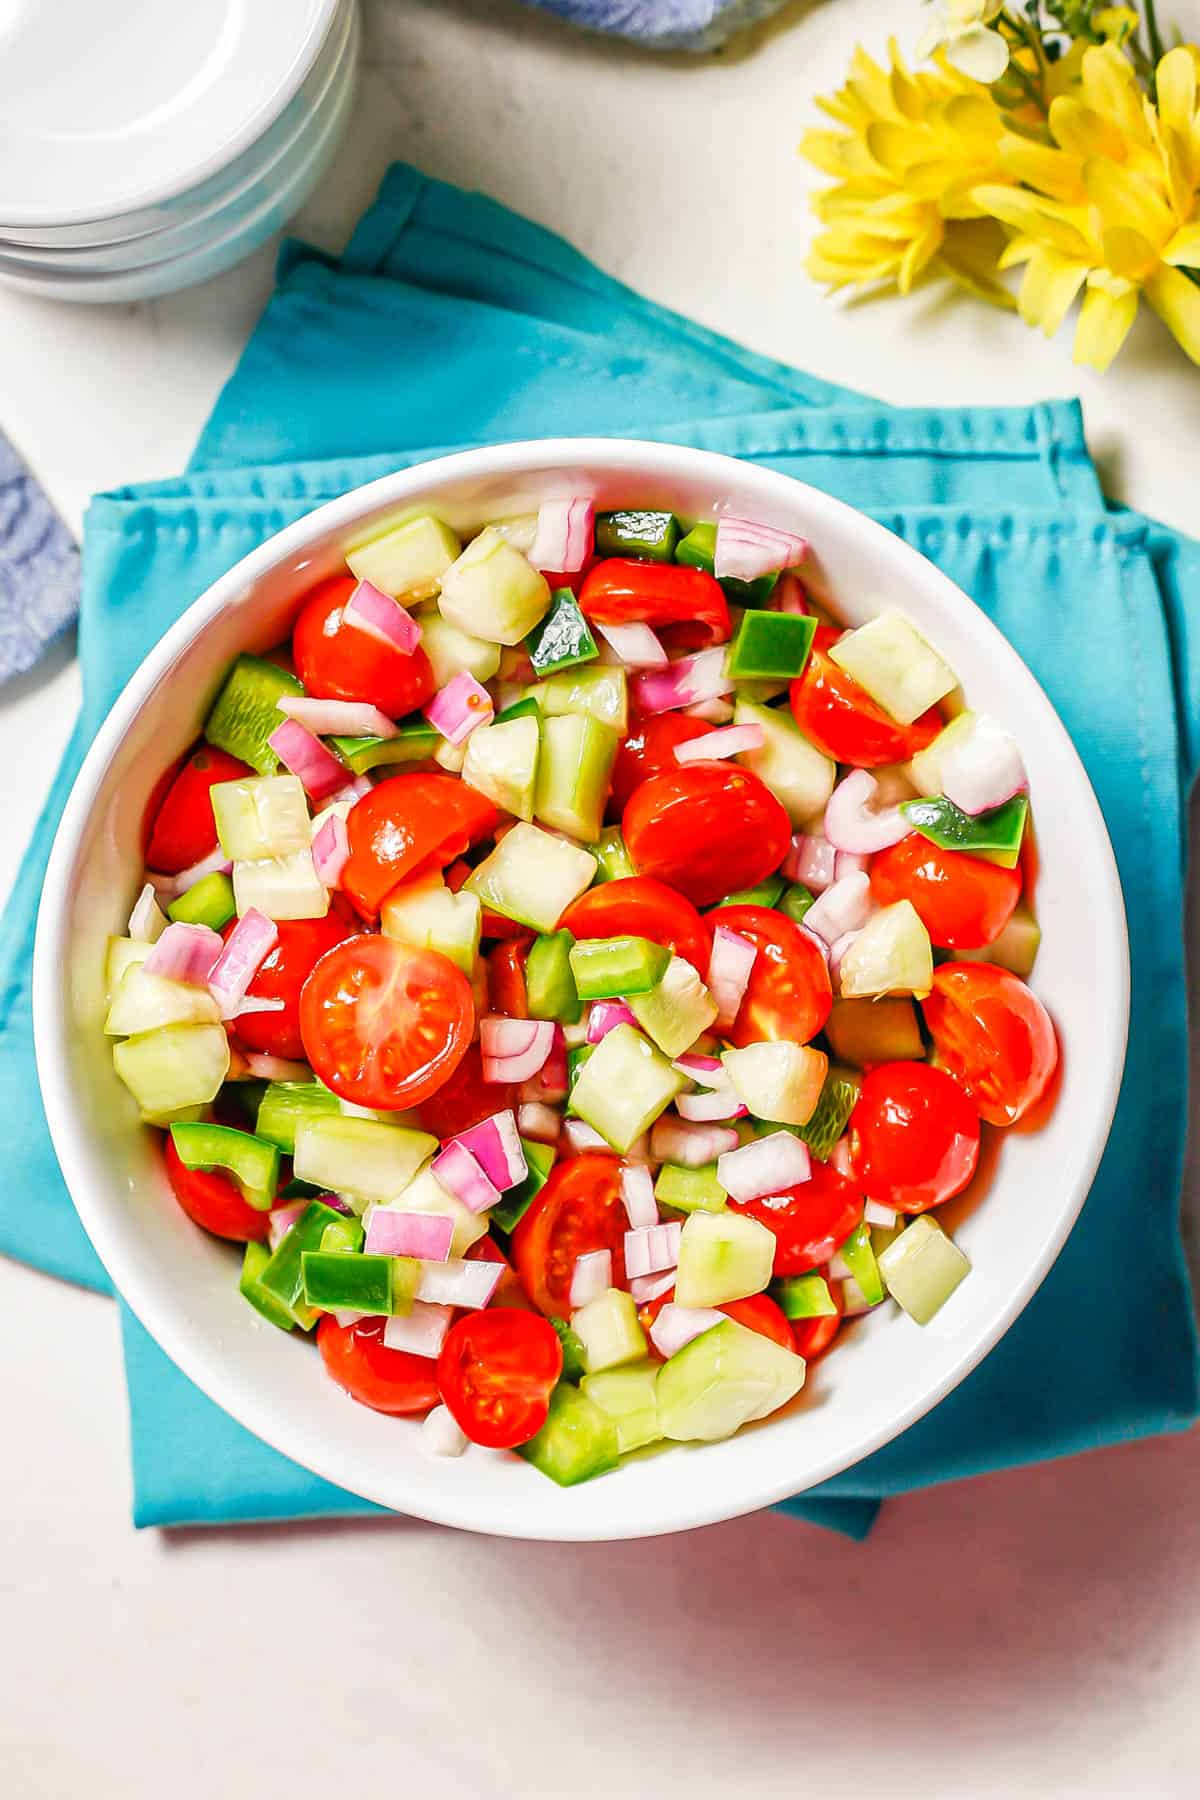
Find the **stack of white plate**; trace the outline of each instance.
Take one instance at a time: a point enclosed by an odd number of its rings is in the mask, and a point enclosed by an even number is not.
[[[281,227],[307,198],[330,163],[351,109],[359,36],[356,0],[116,0],[0,0],[0,281],[39,296],[86,301],[130,300],[165,293],[202,280],[236,263]]]

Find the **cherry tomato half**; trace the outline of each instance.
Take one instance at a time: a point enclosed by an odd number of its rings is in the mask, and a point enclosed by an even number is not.
[[[352,934],[353,928],[333,909],[321,919],[279,921],[277,941],[249,985],[248,996],[284,1000],[283,1010],[245,1014],[230,1027],[238,1043],[245,1049],[293,1060],[305,1058],[299,1015],[301,990],[315,965],[326,952]],[[222,935],[227,939],[237,922],[232,920]]]
[[[849,1125],[853,1174],[867,1195],[895,1210],[915,1215],[943,1203],[967,1187],[977,1164],[980,1139],[979,1117],[972,1102],[949,1074],[925,1062],[892,1062],[876,1066],[866,1074]]]
[[[384,936],[362,934],[335,946],[316,964],[301,993],[300,1028],[306,1057],[318,1077],[341,1098],[377,1110],[393,1110],[418,1105],[441,1087],[461,1061],[471,1040],[475,1014],[470,986],[460,970],[437,951],[412,948]]]
[[[267,1240],[269,1213],[249,1206],[231,1177],[217,1170],[190,1169],[182,1162],[169,1131],[165,1140],[165,1159],[167,1172],[174,1195],[181,1208],[194,1223],[216,1236],[236,1242],[262,1242]]]
[[[869,872],[873,895],[883,906],[907,898],[927,927],[932,944],[946,948],[982,948],[995,940],[1008,922],[1022,891],[1021,868],[1007,869],[975,856],[938,847],[914,832],[872,858]]]
[[[807,1318],[799,1318],[791,1321],[794,1349],[810,1363],[827,1352],[840,1330],[844,1313],[844,1300],[841,1281],[831,1280],[827,1284],[836,1309],[836,1314]]]
[[[649,777],[679,767],[674,752],[676,746],[706,734],[713,729],[709,722],[678,711],[631,720],[629,731],[619,747],[611,778],[609,816],[619,820],[635,787]]]
[[[628,935],[645,937],[689,961],[702,977],[706,975],[711,952],[711,932],[692,903],[661,881],[647,876],[619,878],[588,890],[569,907],[559,923],[578,939],[599,939]]]
[[[500,1112],[514,1110],[518,1103],[516,1086],[484,1082],[481,1055],[478,1043],[472,1043],[444,1083],[419,1106],[421,1128],[441,1139],[456,1135]]]
[[[806,737],[835,762],[869,768],[907,760],[931,743],[945,724],[937,708],[931,708],[909,726],[897,723],[863,688],[830,659],[818,637],[803,673],[791,683],[789,701],[795,720]]]
[[[790,844],[791,828],[786,810],[768,787],[751,770],[717,761],[697,763],[655,775],[637,786],[623,814],[623,836],[637,874],[655,877],[678,889],[697,906],[710,905],[737,889],[753,887],[780,866]]]
[[[798,925],[784,915],[767,907],[739,906],[717,908],[706,917],[713,930],[720,924],[753,942],[758,952],[743,1001],[728,1038],[738,1048],[763,1039],[808,1043],[823,1027],[832,1008],[832,992],[827,965],[817,945]]]
[[[794,1344],[791,1326],[779,1306],[764,1293],[724,1303],[715,1308],[737,1322],[778,1344],[782,1348],[793,1350]],[[652,1325],[664,1306],[674,1300],[674,1288],[654,1300],[646,1303],[638,1309],[638,1319],[648,1337]],[[658,1358],[658,1353],[651,1342],[650,1351],[652,1357]]]
[[[500,815],[489,801],[455,776],[439,772],[412,772],[383,780],[357,802],[346,821],[350,852],[341,877],[345,891],[365,917],[374,918],[390,890],[425,861],[441,867],[457,858],[470,845],[495,829]]]
[[[357,585],[353,577],[336,577],[318,585],[307,600],[294,626],[293,651],[296,669],[307,692],[314,697],[369,703],[395,720],[423,706],[436,691],[436,681],[428,657],[420,646],[407,653],[344,621],[344,610]]]
[[[329,1376],[356,1401],[378,1412],[394,1415],[423,1414],[437,1404],[439,1395],[436,1360],[389,1348],[383,1343],[384,1318],[368,1318],[341,1327],[332,1315],[323,1315],[317,1327],[317,1343]]]
[[[437,1360],[437,1376],[442,1399],[470,1441],[496,1449],[510,1449],[529,1441],[546,1421],[551,1393],[561,1374],[563,1361],[560,1341],[550,1322],[536,1313],[491,1309],[467,1313],[450,1328]]]
[[[512,1233],[511,1254],[526,1291],[538,1310],[550,1317],[566,1317],[570,1312],[569,1297],[576,1258],[581,1254],[604,1249],[612,1251],[614,1286],[624,1283],[623,1245],[627,1219],[621,1195],[621,1163],[616,1157],[602,1152],[591,1151],[555,1165],[546,1183]]]
[[[731,636],[727,598],[716,579],[705,571],[681,565],[646,562],[634,559],[608,558],[593,565],[579,590],[579,605],[586,618],[601,624],[645,623],[653,627],[684,625],[698,627],[698,642],[723,643]]]
[[[487,986],[491,1011],[509,1017],[523,1019],[529,1017],[526,985],[524,971],[527,954],[527,946],[519,940],[507,940],[499,943],[487,955]]]
[[[933,988],[921,1006],[941,1065],[959,1081],[985,1121],[998,1127],[1015,1123],[1044,1095],[1058,1065],[1058,1047],[1053,1024],[1044,1006],[1020,978],[1009,971],[983,962],[944,965],[934,972]]]
[[[767,1227],[777,1239],[772,1274],[781,1276],[801,1274],[825,1264],[860,1222],[865,1204],[860,1189],[826,1164],[813,1160],[810,1179],[786,1189],[778,1194],[747,1202],[729,1202],[731,1210],[750,1216]]]
[[[211,786],[253,775],[253,771],[242,761],[220,750],[203,744],[186,759],[168,788],[155,816],[146,852],[146,867],[160,873],[177,875],[209,855],[217,846],[217,833],[210,796]]]

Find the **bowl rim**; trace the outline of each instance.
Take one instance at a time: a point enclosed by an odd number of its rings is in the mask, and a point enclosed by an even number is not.
[[[1037,695],[1064,759],[1072,765],[1080,802],[1089,814],[1088,829],[1108,876],[1103,892],[1090,896],[1090,923],[1102,944],[1099,960],[1116,978],[1112,1033],[1093,1077],[1106,1097],[1074,1192],[1055,1229],[1006,1302],[917,1399],[865,1436],[849,1454],[830,1454],[796,1488],[795,1475],[733,1495],[725,1484],[690,1483],[687,1500],[618,1532],[574,1526],[567,1507],[560,1526],[530,1525],[498,1508],[493,1517],[471,1484],[444,1483],[434,1505],[424,1490],[411,1506],[358,1486],[350,1490],[389,1509],[449,1526],[509,1537],[571,1542],[660,1535],[738,1517],[809,1491],[893,1441],[946,1397],[999,1342],[1039,1288],[1076,1223],[1108,1141],[1124,1069],[1129,1017],[1129,953],[1123,894],[1107,828],[1087,772],[1056,710],[1015,648],[961,588],[910,544],[856,508],[792,477],[719,453],[659,441],[625,438],[559,437],[516,441],[451,453],[387,474],[328,501],[276,533],[236,563],[183,612],[134,671],[99,728],[75,778],[54,839],[38,909],[32,981],[35,1058],[46,1118],[65,1184],[82,1223],[121,1298],[176,1366],[211,1400],[270,1446],[337,1486],[348,1484],[319,1431],[279,1418],[206,1342],[185,1329],[165,1287],[147,1282],[125,1292],[119,1238],[92,1172],[85,1134],[75,1124],[69,1075],[64,984],[68,961],[68,895],[82,833],[119,745],[154,688],[230,599],[321,536],[350,528],[368,514],[409,504],[430,488],[463,478],[516,476],[532,468],[601,466],[651,481],[654,475],[728,481],[731,467],[778,491],[784,511],[801,496],[817,531],[826,516],[912,571],[914,585],[932,584],[952,608],[968,607],[989,651]]]

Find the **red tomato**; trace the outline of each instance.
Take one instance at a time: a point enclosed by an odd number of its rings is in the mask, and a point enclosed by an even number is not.
[[[335,577],[316,586],[296,620],[293,636],[293,652],[297,672],[307,692],[314,697],[369,703],[395,719],[423,707],[436,691],[436,681],[426,653],[419,647],[407,654],[344,621],[344,609],[357,584],[353,577]]]
[[[343,869],[342,883],[347,894],[365,917],[374,918],[390,890],[425,861],[442,867],[497,827],[500,814],[483,796],[456,777],[440,772],[415,772],[396,776],[379,783],[353,807],[346,822],[351,854]]]
[[[1058,1065],[1058,1048],[1053,1024],[1044,1006],[1019,977],[1005,969],[982,963],[946,964],[935,971],[932,990],[921,1006],[940,1062],[961,1084],[986,1122],[999,1126],[1014,1124],[1044,1095]]]
[[[643,936],[688,960],[702,977],[706,974],[711,951],[711,933],[692,903],[659,880],[640,876],[616,879],[588,890],[569,907],[559,923],[578,939],[599,939],[624,935]]]
[[[231,1028],[239,1044],[245,1049],[293,1060],[305,1058],[299,1015],[301,989],[316,963],[326,952],[352,934],[352,929],[336,911],[330,911],[324,918],[278,922],[278,939],[249,986],[249,996],[284,1000],[283,1010],[248,1014],[236,1021]],[[228,938],[236,922],[232,920],[222,935]]]
[[[873,895],[883,906],[907,898],[927,927],[932,944],[940,947],[969,949],[983,947],[995,940],[1009,920],[1023,889],[1020,868],[1010,870],[968,854],[939,848],[915,832],[872,858],[869,871]]]
[[[474,1006],[470,987],[463,973],[438,952],[406,946],[387,937],[362,934],[337,945],[318,962],[304,986],[300,1001],[300,1027],[306,1057],[317,1076],[340,1097],[373,1109],[394,1110],[418,1105],[441,1087],[461,1061],[473,1036]]]
[[[176,1199],[182,1209],[193,1222],[214,1235],[237,1242],[267,1241],[269,1213],[250,1207],[232,1178],[217,1170],[190,1170],[180,1159],[169,1131],[165,1139],[165,1158],[168,1177]]]
[[[341,1328],[332,1315],[323,1315],[317,1327],[317,1341],[328,1375],[356,1401],[381,1413],[400,1415],[424,1413],[437,1404],[439,1395],[436,1360],[389,1348],[383,1343],[384,1318],[367,1318]]]
[[[945,723],[936,707],[928,710],[909,726],[897,723],[864,689],[829,658],[819,641],[819,634],[803,673],[791,682],[789,700],[794,717],[804,735],[835,762],[870,768],[907,760],[931,743]]]
[[[540,1311],[550,1317],[566,1317],[570,1312],[569,1297],[575,1262],[579,1255],[606,1248],[612,1252],[614,1286],[624,1283],[623,1247],[627,1218],[621,1196],[621,1162],[607,1153],[590,1151],[554,1166],[548,1180],[513,1232],[510,1249],[527,1294]]]
[[[500,1112],[516,1109],[517,1089],[513,1085],[488,1083],[483,1080],[481,1055],[478,1044],[472,1044],[443,1085],[419,1106],[422,1128],[441,1139],[460,1133]]]
[[[562,1372],[562,1351],[559,1338],[549,1322],[535,1313],[501,1309],[469,1312],[450,1328],[437,1360],[437,1376],[442,1399],[470,1441],[496,1449],[510,1449],[529,1441],[546,1421],[552,1391]]]
[[[662,564],[612,557],[596,563],[587,574],[579,593],[579,606],[587,618],[601,624],[645,623],[653,627],[682,624],[701,627],[700,641],[715,644],[728,640],[731,631],[728,603],[720,585],[710,573],[680,565]]]
[[[163,874],[179,874],[207,856],[217,847],[217,834],[210,796],[211,786],[254,774],[247,765],[223,751],[203,744],[188,757],[171,783],[156,813],[146,852],[146,866]]]
[[[832,991],[826,962],[813,940],[785,915],[765,907],[742,905],[714,909],[706,918],[713,930],[720,924],[753,942],[759,952],[734,1026],[726,1036],[738,1048],[763,1039],[806,1043],[823,1028],[832,1007]]]
[[[774,1276],[799,1275],[824,1264],[861,1221],[864,1205],[863,1196],[856,1185],[825,1164],[813,1160],[810,1179],[768,1197],[747,1202],[729,1202],[731,1210],[750,1216],[766,1226],[777,1238],[773,1272]]]
[[[680,767],[673,753],[676,746],[712,731],[710,722],[674,711],[631,721],[629,731],[619,748],[612,773],[609,808],[610,816],[619,819],[635,787],[651,776]]]
[[[795,1351],[810,1362],[817,1359],[828,1350],[840,1330],[844,1311],[844,1301],[841,1281],[830,1280],[827,1284],[836,1309],[836,1314],[790,1321]]]
[[[525,944],[515,940],[499,942],[487,957],[487,981],[489,1000],[492,1011],[510,1017],[523,1019],[529,1016],[524,970],[527,952]]]
[[[750,1297],[721,1304],[716,1309],[737,1322],[789,1350],[794,1348],[792,1329],[786,1317],[776,1303],[767,1294],[759,1294]],[[643,1329],[647,1333],[664,1306],[674,1300],[674,1288],[638,1308],[638,1317]],[[651,1355],[657,1357],[658,1353],[651,1344]]]
[[[942,1070],[921,1062],[893,1062],[878,1065],[866,1074],[849,1125],[852,1164],[855,1178],[870,1197],[895,1210],[917,1214],[943,1203],[967,1187],[977,1165],[980,1139],[979,1117],[974,1106],[954,1080]]]
[[[717,761],[697,763],[655,775],[637,786],[623,814],[623,834],[630,857],[638,874],[654,876],[679,889],[697,906],[711,905],[730,892],[754,886],[779,867],[790,845],[791,825],[783,805],[755,774],[739,766]]]

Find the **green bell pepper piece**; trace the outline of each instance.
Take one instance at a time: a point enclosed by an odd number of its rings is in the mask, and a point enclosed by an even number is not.
[[[233,1179],[248,1205],[259,1211],[269,1211],[276,1198],[279,1172],[279,1150],[276,1145],[247,1132],[203,1121],[185,1121],[172,1124],[170,1130],[175,1150],[183,1164],[192,1170],[222,1170]]]
[[[976,816],[966,814],[944,796],[903,802],[900,810],[913,829],[941,848],[976,855],[1012,868],[1018,861],[1028,813],[1028,796],[1022,793],[1014,796],[998,808]]]
[[[262,1287],[260,1278],[270,1259],[271,1253],[265,1244],[253,1241],[246,1243],[239,1285],[239,1292],[264,1318],[280,1329],[289,1332],[294,1329],[295,1319],[274,1296]]]
[[[693,1168],[664,1163],[660,1169],[655,1184],[655,1198],[660,1205],[685,1213],[701,1211],[712,1212],[725,1210],[727,1198],[726,1191],[719,1182],[716,1171],[717,1166],[714,1162]]]
[[[568,587],[553,592],[549,611],[525,641],[525,648],[536,674],[543,677],[573,666],[594,660],[599,652],[592,633],[573,593]]]
[[[205,925],[218,932],[235,916],[236,906],[232,881],[228,874],[213,872],[203,877],[168,905],[167,911],[170,921]]]
[[[737,891],[728,895],[717,904],[721,907],[740,905],[751,905],[776,909],[787,885],[784,877],[776,875],[768,878],[754,887]]]
[[[272,1297],[301,1329],[309,1330],[316,1321],[316,1311],[304,1300],[304,1253],[319,1251],[325,1230],[344,1216],[323,1202],[315,1200],[310,1202],[270,1256],[258,1277],[260,1287]],[[341,1260],[346,1256],[344,1252],[333,1253]]]
[[[506,1191],[501,1200],[489,1213],[489,1224],[507,1234],[512,1232],[547,1181],[556,1157],[555,1147],[530,1140],[521,1139],[527,1167],[527,1175],[518,1185]]]
[[[584,940],[573,945],[569,953],[570,964],[580,999],[590,1000],[647,993],[660,983],[671,960],[669,950],[638,935],[605,939]]]
[[[568,1080],[568,1095],[565,1109],[568,1114],[572,1114],[571,1097],[582,1070],[597,1046],[585,1044],[569,1049],[567,1056]]]
[[[301,1264],[304,1298],[307,1305],[327,1311],[346,1309],[376,1315],[389,1315],[393,1312],[392,1258],[384,1255],[364,1254],[348,1254],[343,1250],[302,1251]]]
[[[277,1145],[284,1154],[294,1155],[297,1126],[317,1116],[341,1115],[339,1099],[320,1083],[314,1082],[271,1082],[263,1094],[258,1113],[256,1129],[257,1135]]]
[[[674,556],[679,537],[679,523],[671,512],[626,510],[597,515],[595,527],[595,548],[598,557],[631,557],[659,562],[670,562]]]
[[[568,930],[562,929],[552,933],[539,935],[529,949],[526,960],[525,977],[528,1010],[530,1018],[575,1024],[582,1015],[582,1004],[577,991],[569,954],[576,940]]]
[[[780,1278],[770,1284],[769,1293],[789,1320],[804,1318],[836,1316],[837,1308],[827,1282],[818,1272]]]
[[[778,902],[778,909],[795,922],[800,923],[815,902],[815,897],[807,887],[799,883],[787,885]]]
[[[319,1248],[322,1253],[353,1254],[362,1250],[365,1235],[362,1221],[355,1215],[340,1215],[337,1221],[326,1226],[321,1237]]]
[[[816,618],[810,615],[785,614],[751,608],[744,611],[726,662],[727,673],[734,678],[772,681],[793,679],[801,674],[809,658],[816,629]]]
[[[439,735],[433,727],[421,722],[401,726],[398,736],[386,738],[333,736],[329,740],[330,746],[353,774],[363,774],[378,766],[400,764],[431,759],[439,741]]]
[[[542,709],[536,699],[531,695],[526,695],[496,715],[493,724],[506,723],[524,716],[533,716],[540,722],[542,715]]]
[[[573,1383],[578,1382],[587,1371],[586,1355],[582,1341],[567,1322],[563,1318],[553,1317],[549,1321],[559,1338],[563,1353],[562,1379]]]
[[[609,881],[633,877],[635,870],[624,842],[619,826],[610,826],[603,830],[597,843],[593,848],[597,861],[597,872],[594,885]]]
[[[839,1248],[839,1252],[849,1267],[867,1302],[872,1305],[880,1304],[885,1296],[885,1288],[871,1240],[871,1231],[865,1222],[861,1222]]]

